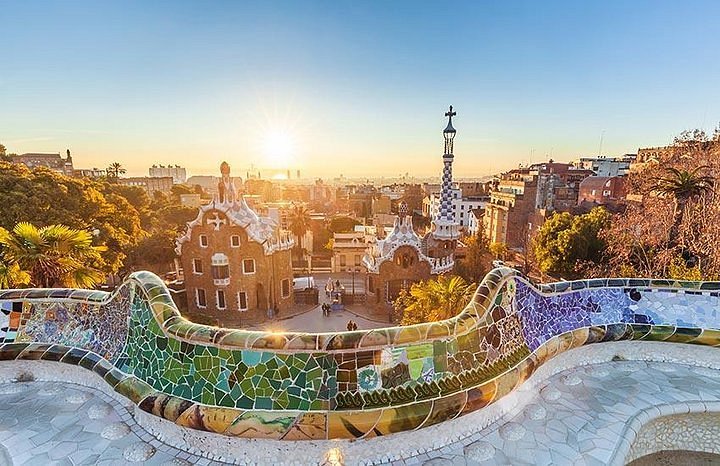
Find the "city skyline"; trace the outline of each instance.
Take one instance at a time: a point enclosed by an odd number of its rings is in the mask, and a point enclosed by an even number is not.
[[[550,158],[566,161],[581,156],[635,152],[638,147],[665,145],[686,128],[714,129],[720,114],[720,94],[715,88],[720,68],[716,50],[702,47],[710,41],[720,4],[697,1],[688,6],[675,2],[608,2],[593,4],[516,2],[510,5],[458,4],[439,10],[400,2],[389,6],[270,3],[259,5],[174,3],[171,9],[157,4],[15,3],[4,6],[9,20],[0,33],[4,49],[4,72],[0,82],[0,141],[12,152],[72,152],[78,166],[100,168],[119,160],[131,175],[144,175],[153,163],[185,165],[190,174],[212,174],[219,161],[226,160],[241,174],[248,167],[299,169],[306,177],[393,177],[406,172],[418,177],[434,177],[441,167],[443,114],[450,103],[458,110],[455,172],[459,177],[482,176]]]

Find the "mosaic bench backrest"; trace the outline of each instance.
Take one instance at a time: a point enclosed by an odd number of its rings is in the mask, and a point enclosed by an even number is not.
[[[113,294],[83,290],[0,290],[0,359],[39,359],[76,364],[100,374],[113,388],[138,404],[141,409],[185,426],[234,436],[294,439],[354,438],[381,435],[428,426],[484,407],[519,386],[541,363],[567,349],[590,343],[627,339],[658,340],[720,346],[720,283],[625,279],[600,279],[534,286],[511,269],[499,268],[487,275],[464,312],[448,321],[404,327],[337,333],[272,333],[216,328],[191,323],[180,316],[160,278],[148,272],[135,273]]]

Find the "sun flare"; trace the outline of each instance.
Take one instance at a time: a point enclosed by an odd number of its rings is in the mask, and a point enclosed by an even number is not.
[[[278,130],[274,130],[267,133],[263,138],[263,155],[268,168],[287,168],[293,163],[296,150],[294,136],[288,132]]]

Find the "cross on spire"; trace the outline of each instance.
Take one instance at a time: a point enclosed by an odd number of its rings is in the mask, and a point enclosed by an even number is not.
[[[453,111],[453,107],[451,104],[449,107],[449,111],[445,113],[445,116],[449,117],[450,119],[454,116],[456,116],[456,112]]]

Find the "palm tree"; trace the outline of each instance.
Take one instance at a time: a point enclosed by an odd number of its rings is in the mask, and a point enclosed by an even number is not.
[[[119,162],[113,162],[106,168],[107,176],[113,178],[117,178],[121,175],[126,173],[126,171]]]
[[[63,225],[52,225],[40,228],[26,222],[19,222],[10,232],[0,227],[0,245],[3,249],[3,258],[7,264],[13,264],[29,274],[31,285],[41,287],[53,287],[57,286],[87,288],[92,288],[102,281],[104,276],[95,266],[102,262],[101,252],[107,249],[103,246],[93,246],[91,232],[73,229]]]
[[[23,270],[15,263],[10,263],[6,262],[2,259],[0,259],[0,289],[6,289],[23,287],[29,284],[31,277],[27,272]]]
[[[414,284],[405,295],[402,324],[407,325],[427,321],[438,321],[450,318],[460,313],[468,303],[474,294],[476,287],[474,283],[468,284],[461,276],[453,276],[449,277],[442,275],[436,280],[430,280]]]
[[[651,189],[660,194],[671,196],[674,201],[674,219],[669,234],[669,242],[676,242],[678,231],[683,219],[687,202],[693,199],[696,199],[713,190],[715,178],[700,173],[707,168],[707,166],[701,166],[691,170],[682,170],[672,167],[665,168],[666,176],[655,178]]]
[[[304,236],[310,227],[311,218],[310,215],[310,211],[303,205],[294,205],[289,216],[289,229],[294,234],[298,241],[297,247],[299,252],[298,256],[301,258],[304,254],[303,241]]]

